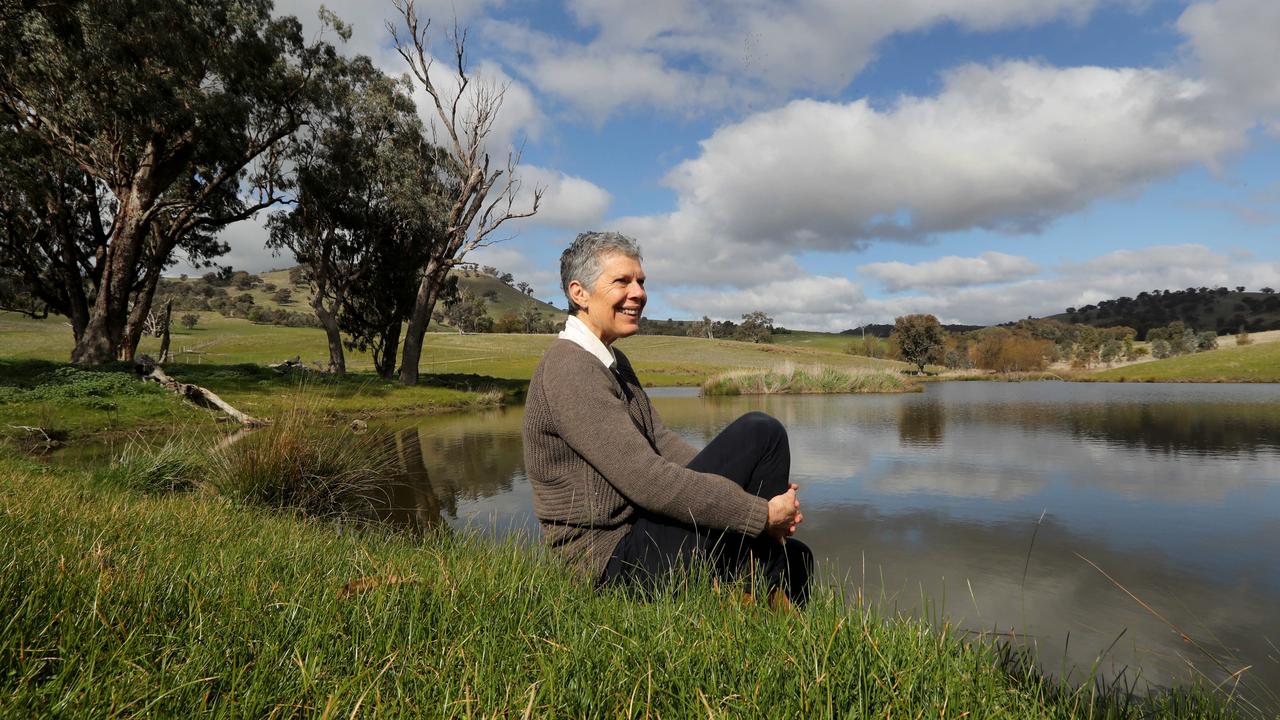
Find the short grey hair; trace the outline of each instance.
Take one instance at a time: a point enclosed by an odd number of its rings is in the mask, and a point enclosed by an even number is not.
[[[604,256],[617,253],[629,257],[638,261],[642,260],[640,248],[636,240],[617,232],[605,232],[589,231],[581,233],[561,255],[560,264],[560,273],[562,289],[568,302],[569,313],[576,315],[581,308],[576,306],[569,292],[570,283],[576,281],[590,289],[599,278],[601,271],[601,260]]]

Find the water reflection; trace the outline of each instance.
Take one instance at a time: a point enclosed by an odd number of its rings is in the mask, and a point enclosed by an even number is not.
[[[824,571],[892,607],[915,612],[926,602],[969,629],[1015,631],[1036,645],[1046,669],[1087,668],[1118,638],[1100,666],[1112,674],[1124,666],[1141,667],[1143,679],[1161,684],[1203,675],[1218,681],[1242,666],[1250,697],[1275,710],[1280,701],[1260,688],[1280,687],[1279,626],[1273,612],[1280,599],[1280,386],[1094,385],[1051,383],[948,383],[930,385],[923,394],[885,396],[702,398],[678,395],[654,398],[666,424],[698,446],[744,412],[761,409],[784,421],[791,435],[794,480],[801,484],[806,520],[802,537],[824,561]],[[433,418],[396,436],[405,468],[404,488],[391,491],[386,517],[411,527],[430,527],[434,523],[536,533],[530,489],[522,467],[519,408],[482,415]],[[1205,657],[1084,560],[1089,559],[1215,655],[1216,660]],[[1044,519],[1028,562],[1032,533],[1043,512]]]
[[[945,422],[945,418],[941,404],[936,402],[916,402],[912,403],[900,403],[899,408],[898,430],[900,443],[905,446],[936,447],[942,444]]]
[[[400,464],[399,473],[376,492],[369,493],[362,500],[368,505],[364,509],[377,522],[416,532],[424,532],[438,527],[442,521],[442,500],[434,491],[417,428],[405,428],[388,436],[387,441],[393,445]]]
[[[366,499],[374,520],[412,531],[425,531],[442,525],[465,526],[481,524],[505,533],[519,527],[536,532],[536,525],[528,515],[532,504],[523,469],[519,411],[494,411],[447,418],[427,425],[402,428],[391,435],[401,471]]]

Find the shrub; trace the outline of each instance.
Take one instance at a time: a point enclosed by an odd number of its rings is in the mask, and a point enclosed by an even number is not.
[[[199,315],[195,313],[187,313],[182,316],[180,320],[181,324],[188,329],[193,329],[198,323],[200,319]]]
[[[1049,359],[1055,352],[1054,344],[1047,340],[1015,335],[1004,329],[986,330],[971,351],[974,365],[978,368],[1000,372],[1022,372],[1043,370],[1048,367]]]
[[[61,400],[87,401],[99,405],[110,402],[109,398],[123,395],[132,396],[155,391],[142,383],[132,373],[119,370],[87,370],[71,366],[65,366],[44,374],[37,378],[33,387],[22,394],[24,400]]]

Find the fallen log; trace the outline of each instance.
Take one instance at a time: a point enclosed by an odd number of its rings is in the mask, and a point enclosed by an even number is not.
[[[312,367],[305,364],[301,361],[300,356],[295,357],[280,363],[270,364],[267,366],[279,373],[299,372],[310,373],[324,373],[326,371],[318,367]]]
[[[183,383],[170,377],[148,355],[139,355],[135,362],[135,367],[142,380],[156,382],[194,404],[204,407],[219,410],[246,427],[260,427],[266,425],[267,421],[255,418],[240,411],[209,390],[193,384]]]

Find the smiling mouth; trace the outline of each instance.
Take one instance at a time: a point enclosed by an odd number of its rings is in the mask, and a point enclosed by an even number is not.
[[[637,318],[640,316],[641,310],[640,308],[624,308],[620,310],[622,314]]]

